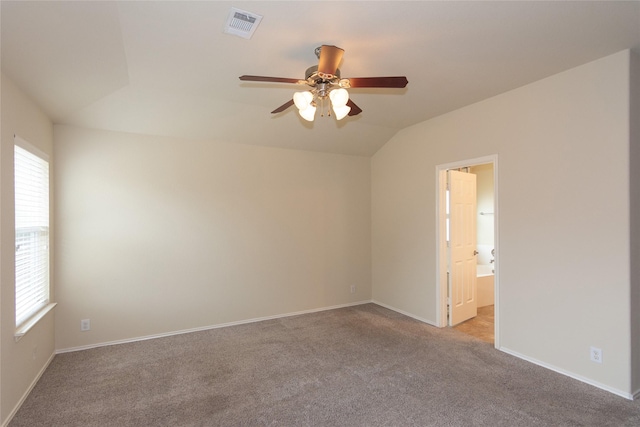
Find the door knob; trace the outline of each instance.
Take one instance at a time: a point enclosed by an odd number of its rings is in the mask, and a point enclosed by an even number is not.
[[[480,253],[476,250],[474,250],[473,254],[474,256],[479,254]]]

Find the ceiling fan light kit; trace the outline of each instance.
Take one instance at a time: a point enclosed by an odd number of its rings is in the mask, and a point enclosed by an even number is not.
[[[318,65],[310,67],[305,71],[305,80],[300,80],[288,78],[271,77],[247,75],[240,76],[240,80],[247,81],[304,84],[308,85],[312,89],[293,93],[293,99],[272,111],[272,115],[288,109],[292,105],[296,106],[301,117],[308,121],[313,121],[319,104],[324,117],[324,100],[329,106],[327,115],[330,116],[332,108],[337,121],[347,116],[354,116],[363,111],[349,98],[348,88],[404,88],[408,83],[406,76],[348,78],[342,79],[338,68],[345,50],[338,47],[329,45],[322,45],[314,50],[318,59]]]

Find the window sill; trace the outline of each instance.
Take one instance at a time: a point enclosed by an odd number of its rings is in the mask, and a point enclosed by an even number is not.
[[[14,337],[15,342],[17,342],[32,328],[50,311],[58,304],[56,303],[50,303],[39,311],[26,322],[18,328],[17,328],[15,332]]]

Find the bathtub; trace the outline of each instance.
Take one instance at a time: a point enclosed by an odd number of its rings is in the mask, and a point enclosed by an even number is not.
[[[490,305],[494,305],[494,279],[493,264],[484,265],[480,263],[477,267],[477,287],[478,307],[482,307]]]

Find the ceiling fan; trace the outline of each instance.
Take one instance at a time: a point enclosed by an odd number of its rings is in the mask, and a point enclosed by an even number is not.
[[[243,75],[238,78],[243,81],[250,81],[284,83],[303,84],[309,86],[310,90],[296,92],[291,100],[271,112],[273,114],[282,112],[294,105],[298,108],[300,116],[308,121],[313,121],[318,105],[323,112],[326,101],[329,116],[331,113],[330,104],[338,121],[348,115],[353,117],[363,111],[350,99],[346,88],[404,88],[408,83],[406,76],[342,78],[338,67],[345,51],[338,47],[330,45],[323,45],[315,49],[315,53],[318,58],[318,65],[310,67],[306,70],[304,80],[290,78],[270,77],[250,75]]]

